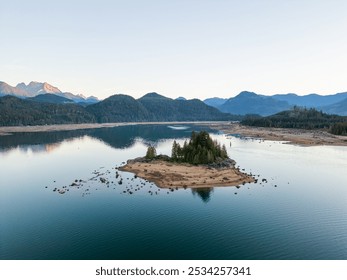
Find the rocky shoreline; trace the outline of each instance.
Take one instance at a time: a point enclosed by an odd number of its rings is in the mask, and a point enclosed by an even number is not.
[[[143,157],[130,160],[128,160],[126,165],[118,169],[120,170],[133,173],[139,177],[155,183],[159,188],[200,188],[222,186],[237,186],[255,182],[258,180],[253,175],[242,172],[239,168],[235,167],[235,160],[229,159],[215,163],[203,165],[193,165],[185,163],[178,163],[170,161],[168,156],[160,156],[153,160],[149,160]]]

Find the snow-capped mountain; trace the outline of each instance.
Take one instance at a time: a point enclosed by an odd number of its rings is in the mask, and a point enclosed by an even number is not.
[[[24,82],[18,84],[14,87],[4,82],[0,82],[0,96],[7,95],[11,95],[22,98],[34,97],[41,94],[52,94],[66,98],[71,100],[75,102],[81,102],[94,103],[99,101],[95,96],[86,97],[81,94],[75,94],[68,92],[63,92],[56,87],[51,85],[46,82],[37,82],[33,81],[26,85]]]

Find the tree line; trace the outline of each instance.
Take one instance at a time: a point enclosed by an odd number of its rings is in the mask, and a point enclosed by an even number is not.
[[[283,128],[311,129],[324,129],[329,131],[334,134],[338,134],[342,135],[345,131],[347,119],[347,117],[335,115],[326,114],[313,108],[309,109],[296,106],[292,110],[284,111],[271,116],[264,117],[256,116],[249,116],[244,119],[240,124],[251,126]]]
[[[207,164],[223,160],[228,158],[227,150],[224,144],[222,145],[217,141],[212,139],[206,131],[202,131],[197,133],[193,131],[191,137],[189,141],[185,141],[183,146],[181,148],[181,145],[175,141],[173,143],[171,153],[171,161],[178,162],[183,162],[193,164],[195,165],[200,164]],[[147,150],[146,157],[148,159],[152,159],[156,157],[156,152],[155,147],[149,146]]]
[[[336,123],[331,126],[330,131],[333,134],[338,135],[342,135],[347,136],[347,122],[338,122],[340,123]]]

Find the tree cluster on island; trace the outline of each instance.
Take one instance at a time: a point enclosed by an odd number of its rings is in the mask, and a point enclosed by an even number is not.
[[[170,161],[181,163],[188,163],[196,165],[201,164],[208,164],[217,162],[225,160],[229,158],[227,152],[225,145],[221,145],[218,141],[214,140],[210,137],[209,133],[205,131],[201,131],[197,133],[193,131],[191,137],[189,141],[185,141],[182,148],[180,144],[175,141],[173,142]],[[149,146],[147,150],[146,157],[147,160],[155,159],[157,156],[155,148],[153,146]]]

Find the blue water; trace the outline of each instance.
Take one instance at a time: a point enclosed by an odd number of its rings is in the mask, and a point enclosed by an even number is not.
[[[235,159],[240,168],[267,179],[267,183],[247,184],[238,189],[234,187],[218,187],[200,190],[182,189],[175,191],[159,190],[155,185],[135,177],[131,173],[117,171],[120,177],[116,178],[116,168],[128,159],[144,155],[148,144],[156,146],[157,152],[170,155],[173,140],[183,143],[190,135],[191,131],[204,128],[188,125],[183,129],[173,129],[164,125],[158,126],[141,125],[65,132],[33,133],[20,133],[0,137],[0,259],[347,259],[347,148],[327,146],[311,147],[301,147],[278,142],[239,138],[211,131],[213,137],[226,145],[231,158]],[[64,185],[70,190],[61,195],[53,189],[63,189]],[[107,179],[109,184],[101,183],[100,177]],[[69,187],[76,180],[81,186]],[[119,178],[124,182],[119,186]]]

